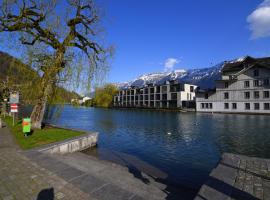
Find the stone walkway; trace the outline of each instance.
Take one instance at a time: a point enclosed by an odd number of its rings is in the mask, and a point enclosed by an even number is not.
[[[45,200],[61,199],[63,200],[92,199],[89,194],[82,191],[70,183],[61,178],[54,173],[46,169],[41,167],[33,162],[28,158],[19,152],[19,148],[13,141],[13,139],[8,129],[6,128],[1,128],[0,131],[0,199],[3,200]]]
[[[128,168],[108,162],[98,160],[79,152],[63,155],[48,154],[40,151],[42,149],[36,149],[28,151],[21,151],[19,147],[14,143],[11,132],[6,128],[0,129],[0,200],[10,200],[14,199],[19,200],[49,200],[64,199],[69,200],[76,199],[85,200],[83,199],[110,200],[141,200],[145,199],[149,200],[180,199],[178,198],[173,198],[165,185],[155,182],[154,179],[139,171],[135,174],[140,178],[135,178],[134,173],[130,173]],[[182,199],[191,199],[184,197],[184,194]]]
[[[265,159],[232,154],[225,153],[222,157],[222,159],[217,167],[211,173],[208,180],[206,182],[201,188],[195,200],[257,200],[270,200],[270,159]]]

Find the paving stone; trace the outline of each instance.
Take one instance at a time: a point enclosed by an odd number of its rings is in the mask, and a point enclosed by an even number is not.
[[[268,159],[256,158],[252,158],[245,156],[230,154],[224,154],[220,163],[211,173],[208,180],[201,188],[196,198],[195,199],[199,200],[204,199],[211,200],[220,199],[243,200],[249,199],[256,200],[266,200],[270,199],[270,160]],[[235,175],[235,180],[233,183],[234,177]],[[240,167],[235,167],[238,165]],[[231,189],[231,193],[229,192]]]
[[[63,199],[65,196],[63,193],[59,192],[55,195],[56,199]]]
[[[85,173],[81,171],[74,168],[69,167],[69,168],[64,169],[56,172],[57,175],[65,179],[66,180],[70,180],[80,176]]]
[[[72,184],[75,185],[81,189],[85,192],[90,193],[98,189],[106,184],[105,182],[90,175],[86,175],[79,177],[71,181]]]
[[[133,194],[122,189],[114,185],[108,184],[100,189],[93,192],[92,195],[96,198],[102,200],[114,199],[121,200],[126,200],[132,197],[133,195]]]
[[[85,200],[94,199],[88,194],[82,191],[74,185],[69,184],[66,180],[55,174],[50,169],[55,171],[67,168],[68,166],[57,161],[53,161],[49,156],[45,156],[38,152],[36,153],[33,152],[29,153],[18,151],[18,146],[13,142],[11,134],[7,128],[1,129],[0,130],[0,200],[9,200],[13,199],[20,200],[34,200],[38,199],[38,195],[40,195],[44,189],[53,188],[52,198],[57,199],[77,200],[79,195],[79,199]],[[77,175],[78,173],[73,171],[73,175]],[[42,163],[41,167],[38,163]]]

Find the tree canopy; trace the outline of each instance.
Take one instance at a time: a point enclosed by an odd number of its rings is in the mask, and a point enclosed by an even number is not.
[[[0,6],[0,32],[13,33],[17,34],[19,40],[27,51],[28,59],[30,65],[37,70],[41,77],[39,84],[39,89],[37,94],[37,101],[31,116],[33,128],[40,128],[43,119],[46,106],[48,99],[52,94],[57,85],[69,81],[74,81],[79,84],[86,80],[86,86],[90,84],[96,72],[107,67],[107,59],[111,54],[111,48],[104,47],[102,40],[99,39],[100,31],[99,26],[101,21],[101,17],[93,0],[69,0],[63,1],[49,0],[12,0],[14,1],[4,0]],[[64,14],[56,8],[62,6],[64,1]]]
[[[115,85],[111,84],[106,84],[102,87],[97,87],[95,90],[95,96],[93,100],[93,104],[98,107],[111,107],[113,104],[113,99],[116,94],[117,94],[118,90],[118,89]]]

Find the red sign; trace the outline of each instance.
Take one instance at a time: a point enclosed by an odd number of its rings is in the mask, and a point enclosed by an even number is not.
[[[10,108],[11,106],[11,112],[18,112],[18,105],[16,104],[11,104]]]

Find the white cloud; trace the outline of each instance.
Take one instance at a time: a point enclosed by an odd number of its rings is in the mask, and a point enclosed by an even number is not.
[[[270,35],[270,0],[264,0],[257,8],[257,9],[252,12],[247,18],[247,22],[249,23],[249,28],[251,31],[251,38],[254,39],[264,37],[269,37]]]
[[[164,71],[169,72],[167,71],[171,71],[175,68],[173,67],[181,61],[175,58],[169,58],[167,59],[166,60],[164,64]]]

